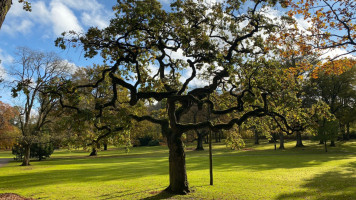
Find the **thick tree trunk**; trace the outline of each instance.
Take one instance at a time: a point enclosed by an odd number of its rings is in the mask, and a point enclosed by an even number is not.
[[[335,145],[335,141],[333,140],[331,140],[330,146],[333,147],[337,146]]]
[[[259,143],[259,134],[256,130],[254,134],[255,142],[254,144],[258,145]]]
[[[5,20],[5,17],[11,6],[12,2],[12,0],[1,0],[0,3],[0,29],[2,25],[4,20]]]
[[[302,142],[302,137],[300,132],[297,132],[296,135],[296,147],[304,147],[303,143]]]
[[[204,150],[203,145],[203,140],[204,138],[202,133],[200,133],[197,131],[198,138],[197,139],[197,146],[195,150],[199,151],[200,150]]]
[[[24,154],[23,161],[21,165],[22,166],[29,166],[30,164],[30,145],[24,145]]]
[[[108,147],[107,143],[104,143],[103,145],[104,147],[104,151],[108,150],[107,149],[107,145]]]
[[[285,149],[284,144],[284,137],[283,133],[279,133],[280,140],[280,144],[279,149]]]
[[[97,149],[93,147],[91,152],[89,156],[97,156]]]
[[[169,172],[170,184],[167,188],[166,191],[171,193],[178,194],[186,194],[190,192],[187,178],[186,169],[185,158],[185,154],[182,140],[181,140],[180,136],[175,136],[172,134],[174,136],[169,136],[167,137],[167,141],[169,149]]]

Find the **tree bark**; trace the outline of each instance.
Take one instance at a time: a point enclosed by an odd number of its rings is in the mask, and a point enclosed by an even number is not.
[[[350,140],[350,123],[349,121],[346,125],[346,140]]]
[[[89,156],[97,156],[97,149],[93,147],[91,152]]]
[[[21,165],[22,166],[29,166],[30,164],[30,145],[26,144],[28,145],[24,145],[24,154],[23,161]]]
[[[320,145],[324,144],[324,141],[322,140],[321,139],[319,143]]]
[[[169,174],[170,184],[166,189],[166,191],[171,193],[178,194],[186,194],[190,192],[187,177],[185,159],[185,154],[184,150],[183,143],[180,137],[175,134],[171,134],[167,136],[167,140],[169,151]]]
[[[104,143],[103,145],[104,147],[104,151],[108,150],[107,149],[107,145],[108,147],[107,143]]]
[[[300,132],[297,132],[296,135],[296,147],[304,147],[303,143],[302,142],[302,137]]]
[[[203,133],[199,133],[197,130],[198,139],[197,137],[197,146],[195,150],[200,151],[200,150],[204,150],[203,145],[203,140],[204,138]]]
[[[284,137],[283,133],[279,133],[280,140],[280,144],[279,149],[285,149],[284,144]]]
[[[259,133],[255,130],[254,136],[255,140],[255,143],[253,144],[258,145],[259,143]]]
[[[11,6],[12,2],[12,0],[1,0],[0,3],[0,30],[1,28],[1,27],[5,19],[5,17]]]
[[[333,147],[337,146],[335,145],[335,141],[333,140],[331,140],[330,146]]]

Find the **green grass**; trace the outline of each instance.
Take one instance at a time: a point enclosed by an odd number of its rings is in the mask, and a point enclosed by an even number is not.
[[[255,146],[248,142],[243,150],[237,151],[229,150],[223,145],[214,144],[214,186],[209,185],[208,151],[194,152],[192,146],[187,146],[187,167],[188,179],[193,192],[185,196],[178,195],[174,196],[161,192],[168,184],[168,147],[140,147],[131,149],[130,153],[125,153],[123,149],[109,149],[109,151],[100,151],[97,157],[88,157],[88,152],[77,150],[73,151],[63,150],[54,152],[51,159],[42,162],[34,161],[30,167],[20,167],[18,162],[11,162],[0,169],[0,193],[10,192],[33,198],[44,199],[162,199],[166,198],[179,199],[314,199],[322,200],[327,199],[356,199],[356,141],[344,143],[339,142],[335,148],[329,148],[329,152],[325,153],[323,147],[314,142],[304,141],[305,148],[294,148],[295,142],[286,143],[286,150],[274,150],[273,145],[264,141],[261,145]],[[0,151],[0,158],[12,157],[9,152]]]

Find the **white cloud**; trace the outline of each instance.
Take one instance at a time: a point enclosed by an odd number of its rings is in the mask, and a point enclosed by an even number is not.
[[[347,54],[348,52],[344,49],[337,48],[333,49],[325,50],[322,52],[321,59],[325,60],[323,59],[331,59],[336,58],[338,59],[343,58],[352,58],[356,59],[356,56],[355,56],[351,54]],[[343,56],[340,56],[341,55]]]
[[[0,79],[2,79],[6,81],[9,81],[10,79],[9,74],[8,76],[6,68],[5,66],[9,65],[13,62],[14,58],[11,56],[7,54],[1,49],[0,50],[0,62],[1,60],[0,67]]]
[[[64,70],[69,73],[72,74],[73,74],[80,68],[75,64],[74,63],[67,61],[69,60],[63,60],[61,64],[62,64]]]
[[[54,0],[48,1],[41,0],[32,2],[32,12],[27,12],[23,10],[22,5],[16,1],[13,1],[13,4],[7,16],[2,28],[2,31],[10,35],[14,36],[19,33],[25,35],[32,31],[35,26],[37,30],[43,30],[43,34],[47,37],[59,36],[62,32],[72,30],[79,32],[83,32],[84,30],[83,26],[87,27],[96,26],[100,28],[104,28],[108,26],[110,18],[114,16],[113,11],[107,9],[96,0]]]
[[[66,31],[73,30],[77,32],[82,32],[83,30],[78,21],[77,18],[73,12],[67,7],[59,1],[55,0],[50,3],[51,11],[51,20],[53,24],[53,30],[56,35],[60,35],[62,32]]]
[[[104,19],[103,16],[94,14],[92,13],[84,12],[81,16],[81,21],[82,21],[84,25],[89,26],[94,26],[99,28],[102,29],[108,26],[109,24],[109,20]]]

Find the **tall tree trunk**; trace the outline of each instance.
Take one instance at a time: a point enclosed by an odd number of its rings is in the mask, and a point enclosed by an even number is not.
[[[303,143],[302,142],[302,137],[300,132],[297,132],[296,135],[296,147],[304,147]]]
[[[327,150],[327,141],[325,139],[324,144],[325,152],[329,152]]]
[[[196,131],[198,137],[197,140],[197,146],[195,150],[199,151],[200,150],[204,150],[203,145],[203,140],[204,138],[203,133],[198,133],[200,132]]]
[[[333,147],[337,146],[335,145],[335,141],[333,140],[331,140],[330,146]]]
[[[284,144],[284,137],[283,133],[279,133],[280,140],[280,144],[279,149],[285,149]]]
[[[188,183],[186,170],[185,155],[183,144],[181,137],[176,134],[171,134],[167,136],[167,140],[169,151],[169,174],[170,184],[167,188],[166,191],[176,194],[186,194],[190,192]]]
[[[258,145],[259,143],[259,135],[258,131],[255,130],[254,134],[255,142],[254,144]]]
[[[350,123],[349,121],[346,125],[346,140],[350,140]]]
[[[97,149],[94,147],[93,147],[91,152],[89,156],[97,156]]]
[[[348,140],[345,138],[347,138],[346,134],[347,136],[346,131],[346,124],[341,124],[340,122],[340,131],[342,134],[342,139],[344,140]]]
[[[12,0],[1,0],[0,3],[0,29],[2,25],[4,20],[5,20],[5,17],[11,6],[12,2]]]
[[[104,151],[106,151],[108,146],[106,142],[102,145],[104,146]]]
[[[24,154],[23,161],[21,165],[22,166],[29,166],[30,164],[30,149],[31,145],[27,144],[25,145],[24,146]]]

